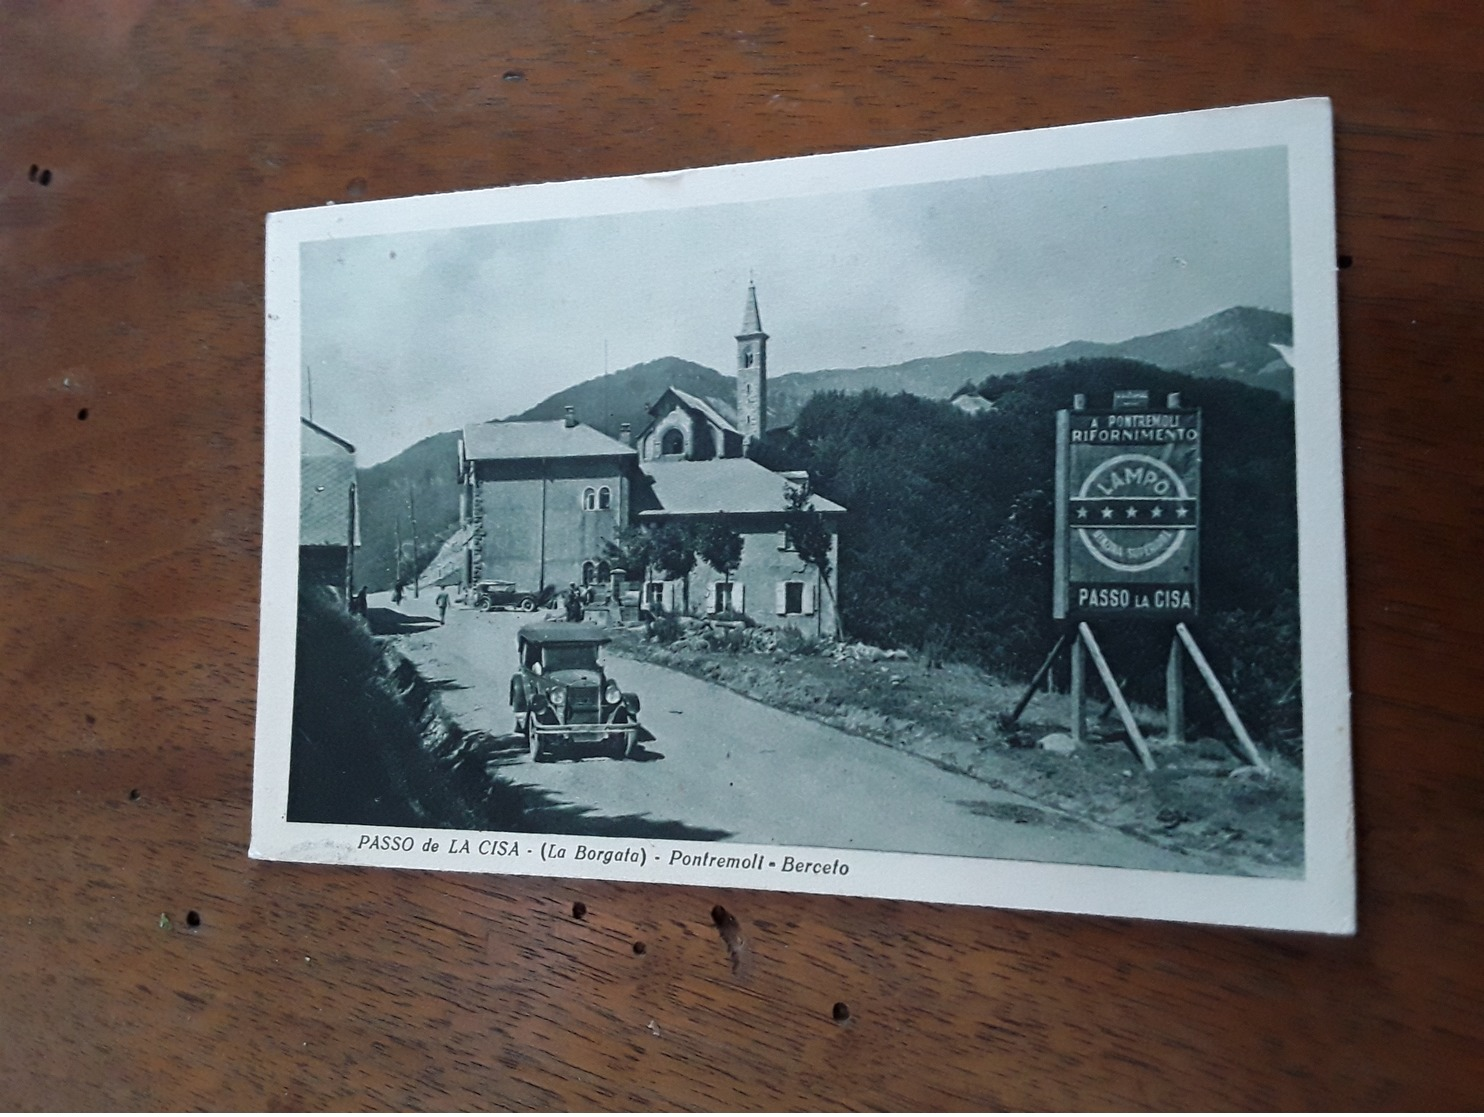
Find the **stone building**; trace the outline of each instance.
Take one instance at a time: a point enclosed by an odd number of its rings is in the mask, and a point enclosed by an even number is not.
[[[300,583],[330,586],[347,602],[354,591],[354,553],[360,542],[355,447],[306,418],[301,418],[301,443],[299,569]]]
[[[636,488],[635,519],[640,524],[682,523],[694,527],[717,520],[738,533],[743,542],[740,566],[729,578],[709,567],[701,557],[685,581],[652,581],[645,586],[646,599],[672,612],[688,606],[692,613],[709,614],[731,611],[747,614],[762,624],[795,627],[809,635],[831,635],[835,632],[838,536],[831,543],[829,584],[790,547],[785,531],[789,489],[807,486],[807,477],[774,473],[746,457],[705,461],[643,462],[643,483]],[[827,525],[834,527],[844,508],[815,494],[808,507],[824,514]]]
[[[564,421],[486,422],[465,427],[460,444],[461,520],[472,528],[465,552],[465,581],[470,584],[483,579],[510,580],[523,592],[595,580],[604,545],[629,518],[637,455],[635,449],[577,421],[570,406]]]

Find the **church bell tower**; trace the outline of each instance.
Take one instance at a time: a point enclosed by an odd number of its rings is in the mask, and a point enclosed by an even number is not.
[[[754,284],[750,282],[748,290],[741,332],[736,336],[737,348],[737,372],[736,407],[739,429],[743,438],[743,454],[762,437],[766,430],[767,415],[766,400],[766,344],[768,336],[762,329]]]

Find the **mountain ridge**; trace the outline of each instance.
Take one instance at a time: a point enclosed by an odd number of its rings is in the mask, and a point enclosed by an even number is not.
[[[1188,325],[1112,343],[1073,341],[1040,350],[1008,354],[972,350],[879,366],[783,373],[769,378],[769,428],[791,425],[809,398],[822,391],[840,390],[855,393],[871,389],[947,401],[967,387],[975,390],[997,377],[1094,357],[1122,357],[1197,376],[1233,380],[1292,398],[1292,371],[1276,347],[1292,344],[1292,321],[1289,315],[1251,307],[1232,307]],[[418,560],[457,526],[456,450],[459,430],[427,436],[388,460],[357,471],[361,489],[363,558],[358,558],[358,578],[378,589],[389,588],[394,577],[397,533],[401,531],[404,553],[410,551],[409,499],[416,502],[419,522]],[[577,420],[618,439],[626,422],[636,440],[650,420],[648,410],[670,386],[732,404],[735,399],[735,377],[679,357],[665,356],[595,377],[561,390],[507,420],[557,420],[572,406]]]

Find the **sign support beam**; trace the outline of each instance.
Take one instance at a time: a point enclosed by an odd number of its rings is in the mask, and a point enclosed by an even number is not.
[[[1172,636],[1166,671],[1166,686],[1167,742],[1173,746],[1185,743],[1184,727],[1185,723],[1183,665],[1180,639]]]
[[[1181,622],[1176,625],[1176,631],[1222,711],[1234,733],[1245,756],[1259,772],[1265,775],[1271,774],[1271,769],[1259,753],[1226,692],[1185,624]]]
[[[1116,707],[1134,748],[1146,770],[1152,772],[1157,767],[1150,752],[1149,747],[1138,726],[1117,682],[1090,629],[1086,622],[1079,622],[1078,629],[1081,643],[1085,645]],[[1080,722],[1080,708],[1073,719]],[[1074,739],[1078,736],[1074,730]]]

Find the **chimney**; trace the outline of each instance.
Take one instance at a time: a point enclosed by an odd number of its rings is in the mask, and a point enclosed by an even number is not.
[[[619,432],[620,440],[625,446],[632,446],[632,424],[625,422],[620,424]]]
[[[577,424],[577,420],[575,416],[575,409],[573,405],[565,405],[564,410],[565,415],[564,422],[565,428],[574,428]]]

